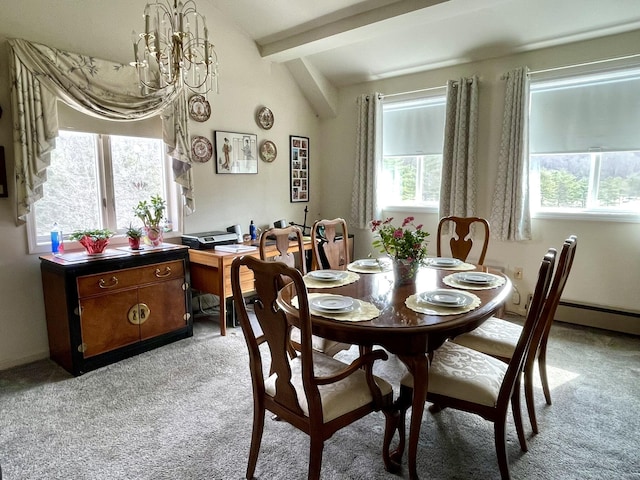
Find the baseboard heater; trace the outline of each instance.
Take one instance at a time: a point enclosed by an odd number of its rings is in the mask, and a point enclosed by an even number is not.
[[[555,320],[565,322],[631,334],[640,336],[640,312],[622,310],[593,305],[577,303],[568,301],[560,301],[555,316]]]

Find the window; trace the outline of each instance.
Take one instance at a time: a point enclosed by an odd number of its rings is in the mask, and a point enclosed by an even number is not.
[[[588,74],[553,80],[532,81],[530,97],[530,194],[532,210],[543,213],[614,214],[640,215],[640,137],[637,133],[640,128],[640,69],[627,69],[608,73]]]
[[[383,153],[382,165],[379,174],[379,204],[383,207],[431,207],[438,208],[439,204],[446,98],[442,93],[436,96],[424,97],[416,99],[384,102],[382,127],[383,133],[382,147]]]
[[[87,228],[105,228],[121,233],[132,223],[138,223],[132,209],[141,200],[146,200],[157,193],[167,200],[167,214],[171,219],[176,213],[176,189],[170,174],[162,140],[158,139],[87,133],[61,130],[56,141],[56,147],[51,156],[51,163],[47,171],[47,180],[43,186],[43,197],[33,207],[30,229],[30,251],[44,251],[50,240],[50,231],[56,221],[66,236],[76,230]]]

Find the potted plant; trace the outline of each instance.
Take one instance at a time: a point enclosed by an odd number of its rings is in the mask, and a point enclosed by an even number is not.
[[[149,244],[153,246],[158,246],[162,244],[163,236],[163,230],[160,224],[163,218],[166,206],[166,202],[159,195],[151,196],[149,203],[147,200],[140,201],[134,209],[135,215],[142,221],[145,235]]]
[[[109,242],[109,239],[113,236],[113,232],[107,229],[87,229],[83,230],[79,230],[74,232],[70,235],[70,239],[79,241],[90,255],[99,254],[103,252]]]
[[[140,250],[140,242],[142,235],[143,237],[143,232],[142,228],[136,227],[135,228],[131,223],[125,233],[128,239],[129,245],[132,250]]]
[[[384,221],[378,220],[371,221],[371,229],[377,236],[371,245],[382,253],[386,253],[392,260],[397,284],[401,285],[413,283],[420,267],[424,265],[427,257],[427,238],[430,234],[423,229],[423,224],[415,226],[413,215],[404,219],[401,226],[397,227],[392,224],[393,218],[388,218]]]

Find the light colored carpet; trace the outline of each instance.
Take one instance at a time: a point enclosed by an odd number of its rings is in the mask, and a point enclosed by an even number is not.
[[[217,323],[201,318],[195,322],[195,336],[75,378],[50,361],[46,360],[0,372],[0,460],[4,480],[69,479],[81,480],[244,479],[251,429],[252,401],[246,349],[240,328],[231,328],[227,337],[219,337]],[[549,360],[551,367],[553,406],[546,406],[540,389],[536,390],[540,433],[534,437],[525,423],[529,438],[529,453],[521,453],[511,418],[508,425],[508,451],[513,479],[640,479],[639,441],[640,423],[640,338],[556,323],[551,333]],[[419,448],[418,470],[423,479],[499,479],[491,424],[476,416],[446,409],[434,416],[425,410]],[[367,480],[408,478],[407,465],[399,476],[384,471],[380,455],[384,418],[376,413],[335,434],[325,445],[322,479],[358,479]],[[258,479],[302,479],[307,476],[308,438],[286,423],[267,420],[257,470]],[[404,367],[393,357],[377,370],[397,386]],[[354,350],[338,354],[347,359]]]

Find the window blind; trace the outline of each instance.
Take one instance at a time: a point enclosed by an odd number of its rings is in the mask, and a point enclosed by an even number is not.
[[[532,82],[530,102],[530,153],[554,153],[585,152],[596,149],[611,151],[640,150],[640,70],[636,69],[604,74],[587,75],[559,80]]]
[[[445,96],[424,99],[385,103],[383,107],[383,156],[404,156],[438,154],[442,154],[445,118]]]

